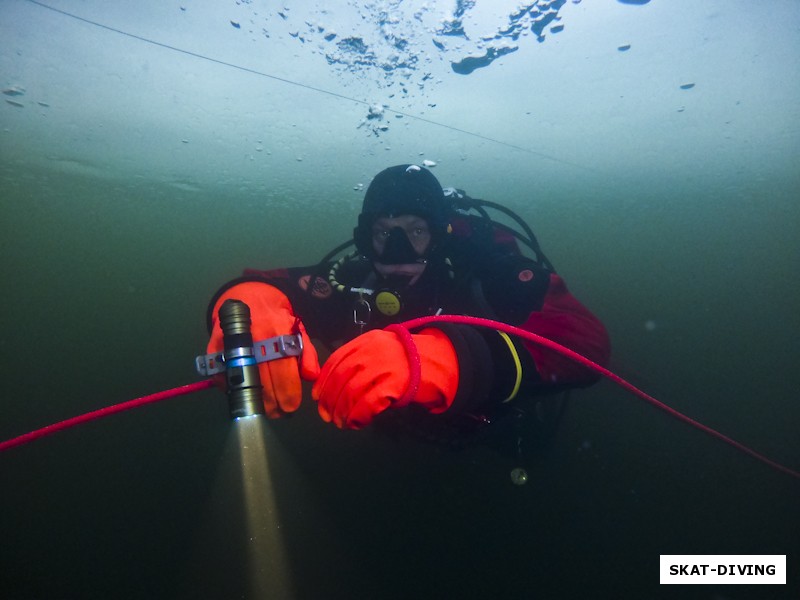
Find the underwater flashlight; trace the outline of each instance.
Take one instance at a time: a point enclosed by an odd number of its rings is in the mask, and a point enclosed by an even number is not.
[[[219,322],[223,335],[223,351],[195,356],[195,367],[198,374],[205,377],[225,373],[230,412],[232,419],[265,414],[262,402],[262,389],[258,367],[263,362],[301,356],[303,349],[303,341],[301,332],[280,335],[254,342],[251,331],[251,314],[248,306],[240,300],[230,299],[224,302],[218,312]]]
[[[230,413],[233,419],[264,414],[262,399],[262,389],[251,330],[250,308],[242,301],[230,299],[224,302],[219,310],[219,320],[223,335],[223,340],[226,381]]]

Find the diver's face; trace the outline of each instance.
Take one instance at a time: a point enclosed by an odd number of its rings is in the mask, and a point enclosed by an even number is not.
[[[380,217],[372,224],[372,244],[377,256],[382,256],[391,232],[396,228],[403,230],[416,254],[420,257],[424,256],[431,242],[431,234],[429,226],[426,220],[416,215],[402,215],[394,217]]]
[[[429,226],[426,220],[414,215],[402,215],[395,217],[382,217],[377,219],[372,226],[372,244],[378,258],[373,263],[377,272],[385,279],[393,278],[402,280],[408,285],[414,285],[424,272],[428,262],[422,258],[428,250],[431,243],[431,234]]]

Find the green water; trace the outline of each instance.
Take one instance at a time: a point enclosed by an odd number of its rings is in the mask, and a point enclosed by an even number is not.
[[[392,117],[390,131],[379,136],[356,126],[366,113],[363,101],[349,101],[175,52],[22,2],[0,3],[0,84],[26,88],[0,102],[0,435],[1,441],[62,419],[197,380],[192,359],[206,348],[206,304],[216,288],[245,269],[310,264],[351,235],[362,196],[356,188],[386,166],[435,158],[442,183],[509,206],[526,218],[571,290],[605,322],[613,338],[613,370],[671,406],[794,469],[800,468],[800,285],[798,279],[800,205],[796,9],[789,1],[747,14],[724,3],[567,3],[564,31],[462,78],[443,63],[442,83],[395,105],[425,119]],[[263,527],[280,531],[290,580],[299,598],[701,599],[705,600],[794,599],[800,596],[800,483],[645,405],[608,381],[576,393],[551,451],[522,461],[481,445],[458,453],[408,439],[387,439],[373,431],[341,432],[319,420],[310,398],[292,418],[268,423],[265,439],[267,462],[254,494],[242,482],[244,468],[223,393],[211,390],[144,407],[51,436],[0,454],[0,597],[14,599],[276,598]],[[367,79],[350,81],[294,40],[263,36],[254,24],[275,15],[250,2],[176,8],[155,1],[134,16],[114,3],[87,4],[85,15],[120,28],[373,102],[390,100]],[[658,567],[661,554],[786,554],[787,586],[659,586]],[[520,466],[529,472],[526,486],[513,485],[509,473]]]
[[[508,473],[518,462],[484,448],[452,453],[412,441],[387,440],[368,432],[338,432],[320,421],[309,401],[295,418],[269,424],[276,466],[272,475],[294,579],[302,597],[494,597],[753,598],[750,586],[676,591],[656,583],[659,554],[788,554],[790,566],[800,558],[798,483],[661,414],[606,382],[575,394],[564,428],[549,456],[528,463],[529,484],[512,486]],[[183,191],[149,182],[101,179],[16,166],[4,168],[2,180],[2,326],[3,438],[103,406],[195,380],[191,358],[205,347],[204,312],[209,294],[244,266],[277,266],[311,261],[339,241],[353,215],[343,214],[328,230],[291,208],[254,204],[252,196]],[[795,468],[800,454],[797,353],[799,291],[795,277],[798,178],[788,176],[723,192],[698,184],[626,194],[594,189],[592,205],[553,197],[526,211],[549,255],[575,292],[605,320],[613,336],[615,369],[673,406]],[[2,587],[14,598],[244,597],[249,589],[248,533],[224,397],[214,390],[107,418],[10,451],[2,455]],[[789,570],[791,586],[758,590],[758,597],[791,598],[797,588],[797,570]],[[512,183],[504,193],[519,205],[526,192]]]

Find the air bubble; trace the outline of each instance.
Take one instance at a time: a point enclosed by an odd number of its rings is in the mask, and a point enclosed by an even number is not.
[[[516,468],[511,471],[510,475],[512,482],[516,485],[520,486],[526,484],[528,480],[528,475],[525,469],[520,468]]]

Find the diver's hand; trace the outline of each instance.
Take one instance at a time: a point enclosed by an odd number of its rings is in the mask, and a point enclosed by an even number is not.
[[[308,336],[302,323],[295,315],[289,299],[278,289],[268,284],[259,282],[244,282],[229,288],[217,300],[213,309],[211,337],[207,349],[207,354],[223,351],[223,335],[219,324],[218,311],[223,302],[228,299],[237,299],[247,304],[250,310],[253,342],[257,342],[277,336],[301,332],[303,343],[303,351],[299,357],[286,357],[259,363],[259,373],[263,389],[262,399],[267,416],[274,418],[294,411],[299,407],[302,397],[301,379],[314,381],[319,375],[319,365],[317,353]],[[217,383],[225,388],[224,375],[216,375]]]
[[[393,406],[401,405],[412,375],[412,368],[406,350],[397,332],[384,330],[373,330],[356,338],[335,351],[326,362],[312,391],[313,398],[318,401],[318,409],[323,420],[334,423],[339,428],[359,429],[370,423],[374,416]],[[420,380],[417,394],[409,401],[422,405],[432,413],[443,413],[453,402],[458,386],[459,368],[455,350],[447,335],[437,328],[429,328],[410,336],[419,354]]]

